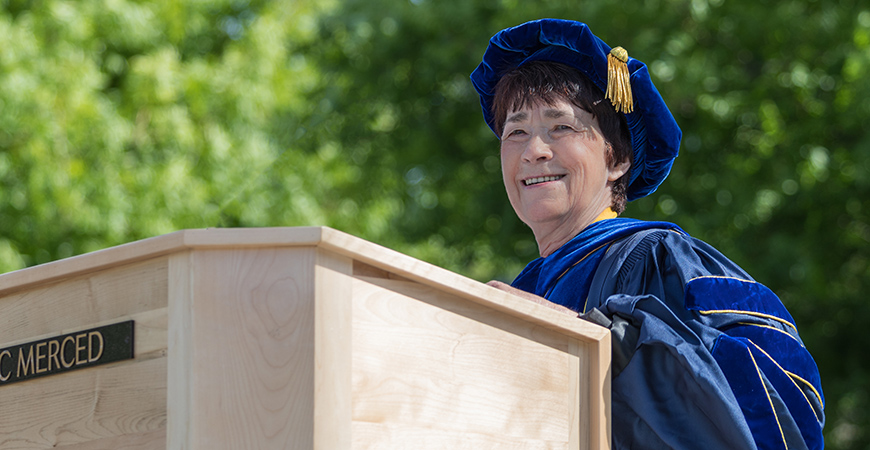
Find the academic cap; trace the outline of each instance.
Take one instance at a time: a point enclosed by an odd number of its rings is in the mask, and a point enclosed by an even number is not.
[[[586,24],[574,21],[553,19],[540,19],[502,30],[492,37],[480,64],[471,75],[472,83],[479,94],[485,121],[495,134],[495,127],[492,106],[496,86],[500,78],[512,70],[530,61],[550,61],[564,64],[579,70],[601,89],[614,104],[615,109],[625,115],[631,136],[633,151],[633,163],[627,197],[629,201],[641,198],[655,191],[668,175],[678,152],[682,132],[664,101],[652,82],[646,65],[628,55],[621,47],[611,48],[591,32]]]

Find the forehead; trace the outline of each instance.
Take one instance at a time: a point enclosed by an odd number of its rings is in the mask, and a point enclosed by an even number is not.
[[[546,119],[573,118],[579,119],[593,117],[590,113],[575,105],[562,99],[558,99],[552,102],[545,102],[540,100],[527,103],[509,111],[506,118],[506,123],[512,123],[521,122],[529,120],[534,116],[541,116]]]

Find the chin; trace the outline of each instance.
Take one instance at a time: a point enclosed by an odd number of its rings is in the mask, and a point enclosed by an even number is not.
[[[529,226],[534,229],[539,226],[547,226],[547,224],[561,223],[564,222],[564,216],[560,214],[552,214],[532,213],[526,215],[522,218],[523,222]]]
[[[561,202],[553,202],[539,201],[523,209],[524,212],[523,217],[527,218],[529,221],[540,222],[549,222],[555,220],[560,220],[570,213]]]

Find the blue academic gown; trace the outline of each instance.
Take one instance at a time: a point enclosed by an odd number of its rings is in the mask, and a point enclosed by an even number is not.
[[[612,383],[612,437],[614,449],[823,449],[824,401],[817,366],[801,341],[793,319],[776,295],[708,244],[693,238],[673,224],[619,218],[597,221],[551,255],[532,261],[514,281],[513,286],[549,299],[610,328],[613,336]]]

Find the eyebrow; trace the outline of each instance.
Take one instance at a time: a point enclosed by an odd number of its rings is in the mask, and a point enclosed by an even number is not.
[[[547,109],[544,113],[544,118],[556,119],[564,117],[569,115],[569,113],[563,110],[553,109]],[[528,114],[525,112],[519,112],[510,115],[506,118],[505,123],[515,123],[524,121],[528,119]]]
[[[524,112],[517,112],[519,113],[512,114],[508,116],[505,122],[508,123],[514,123],[521,122],[527,120],[528,116],[528,114]]]
[[[544,117],[549,118],[560,118],[568,115],[568,112],[561,110],[553,109],[549,109],[544,111]]]

